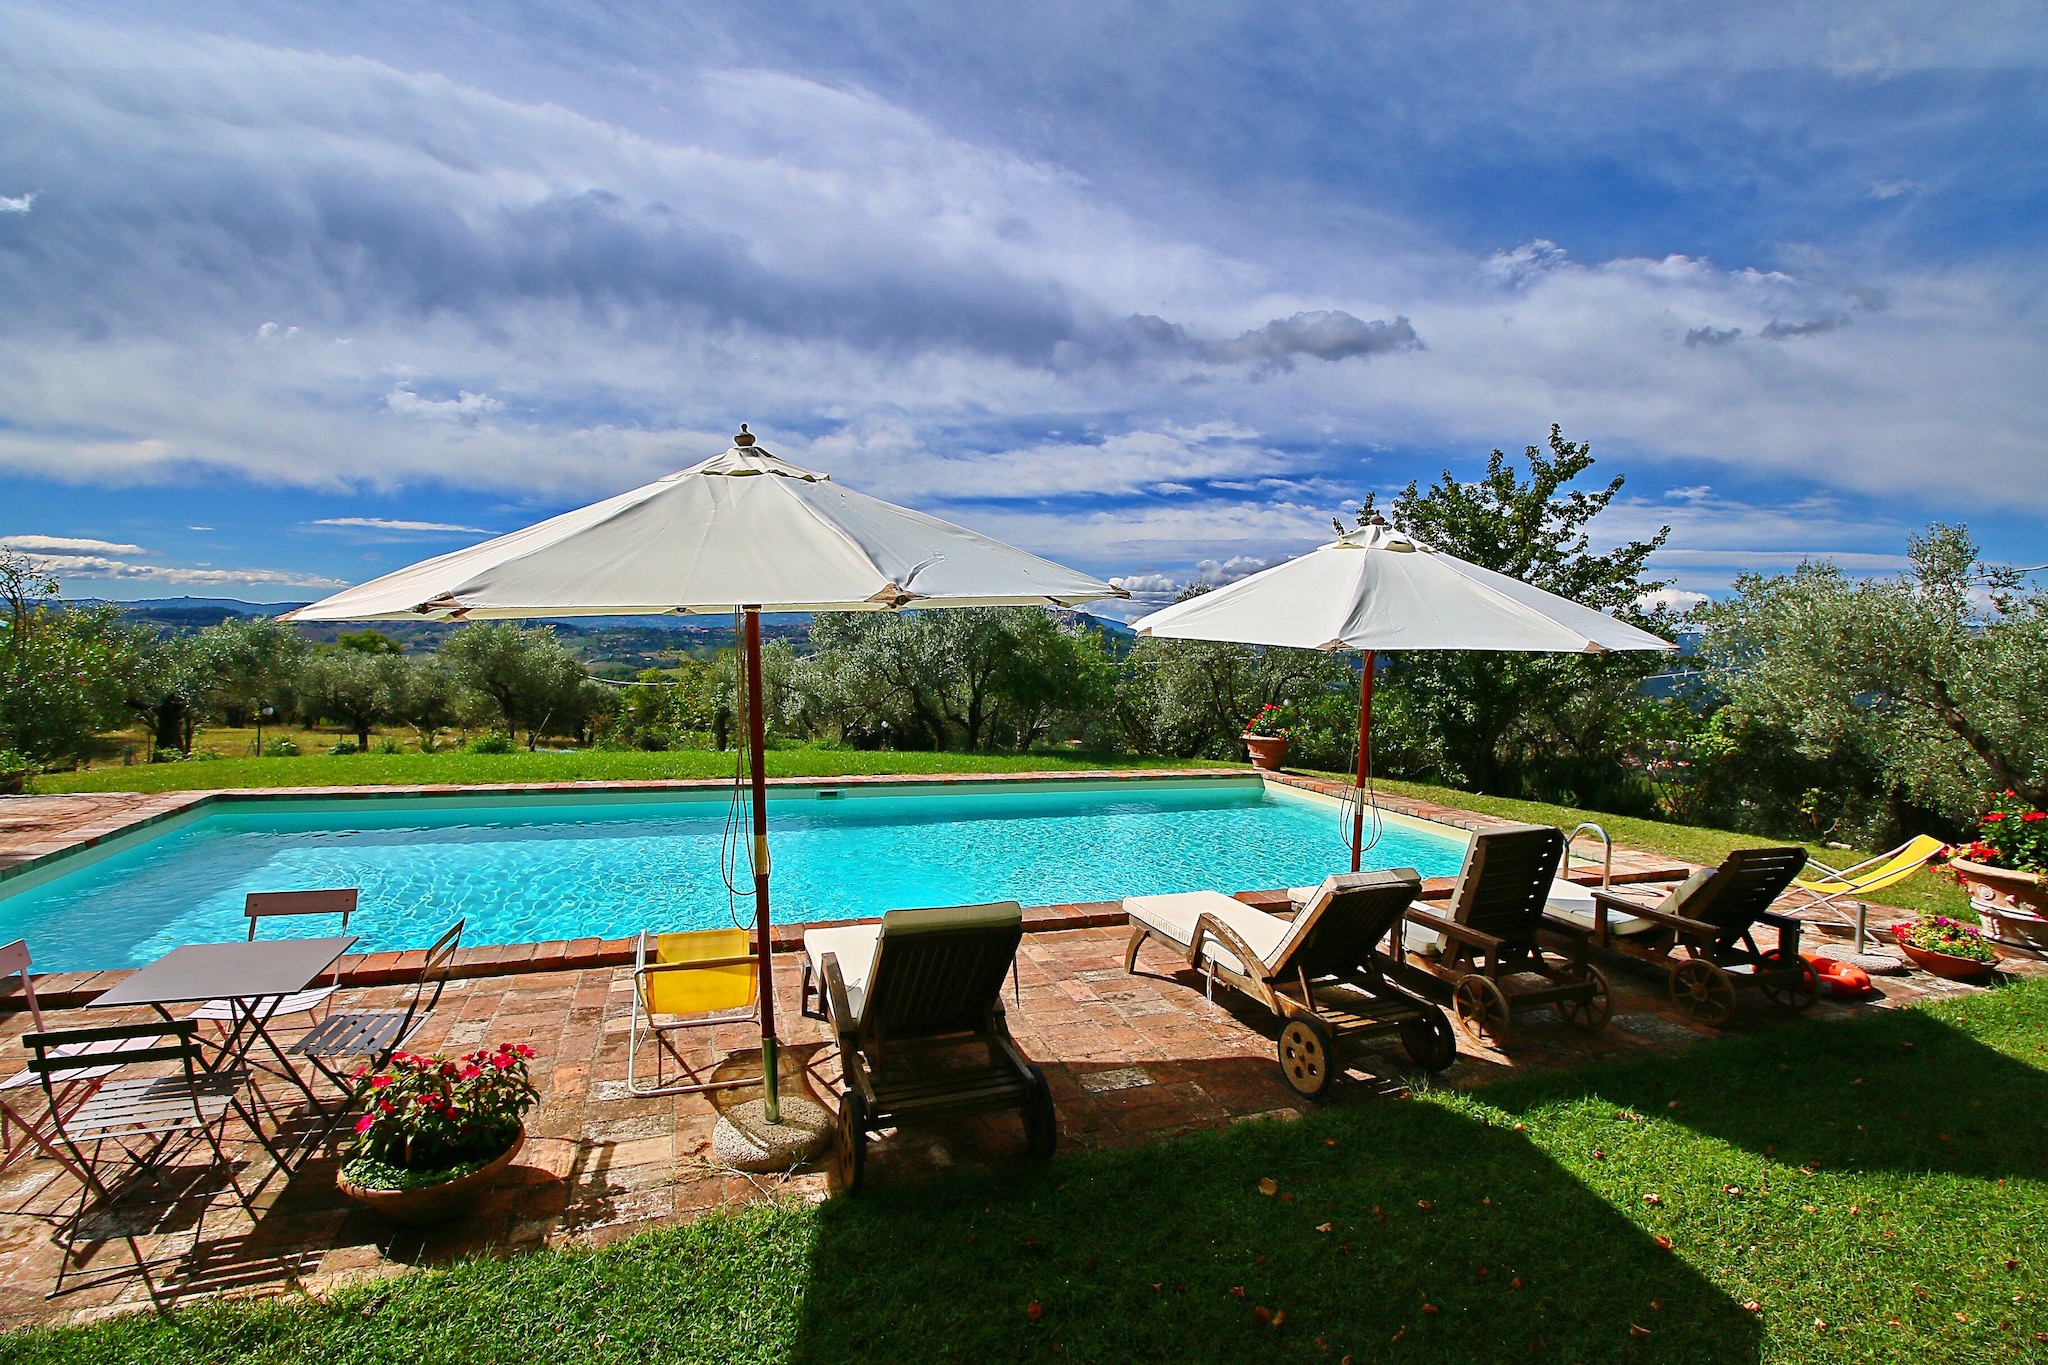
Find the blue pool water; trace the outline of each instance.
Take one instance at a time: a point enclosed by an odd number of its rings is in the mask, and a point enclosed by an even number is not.
[[[180,944],[242,938],[247,891],[359,886],[361,952],[424,946],[459,917],[469,944],[628,936],[645,927],[684,929],[729,925],[733,911],[718,865],[728,803],[722,794],[235,802],[47,879],[0,883],[0,942],[25,937],[41,971],[144,965]],[[890,908],[1014,899],[1028,905],[1091,901],[1212,887],[1227,891],[1311,883],[1349,864],[1334,805],[1246,781],[1165,780],[1108,784],[999,783],[943,788],[847,788],[834,800],[808,788],[777,791],[770,802],[775,920],[795,922],[870,916]],[[1463,837],[1389,822],[1367,865],[1416,867],[1424,876],[1455,874],[1463,855]],[[286,932],[333,932],[330,920],[297,925]],[[736,908],[751,923],[751,896]]]

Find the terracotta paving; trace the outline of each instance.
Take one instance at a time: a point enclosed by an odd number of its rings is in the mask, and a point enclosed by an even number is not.
[[[756,1092],[635,1100],[624,1090],[631,974],[610,967],[457,980],[416,1044],[421,1051],[457,1051],[510,1038],[531,1044],[543,1102],[529,1117],[526,1149],[472,1216],[426,1233],[401,1231],[343,1200],[334,1189],[335,1158],[320,1156],[288,1180],[273,1178],[258,1191],[253,1221],[227,1196],[212,1200],[195,1247],[195,1199],[173,1206],[160,1223],[132,1213],[147,1256],[182,1256],[158,1287],[172,1301],[219,1293],[319,1292],[355,1277],[384,1275],[476,1251],[604,1241],[743,1201],[784,1195],[819,1200],[831,1192],[822,1168],[782,1177],[748,1176],[716,1166],[709,1143],[719,1110]],[[1297,1117],[1301,1103],[1283,1084],[1273,1057],[1274,1021],[1223,989],[1213,1004],[1173,957],[1148,944],[1132,977],[1121,968],[1126,931],[1106,926],[1028,933],[1021,952],[1013,1029],[1025,1052],[1044,1065],[1056,1095],[1064,1150],[1126,1145],[1247,1119]],[[59,1255],[49,1239],[53,1212],[74,1188],[52,1160],[18,1160],[0,1179],[0,1325],[90,1318],[146,1305],[145,1286],[131,1274],[47,1301]],[[1669,1009],[1656,977],[1616,964],[1617,1014],[1603,1035],[1589,1038],[1543,1012],[1524,1017],[1506,1051],[1462,1037],[1450,1084],[1477,1085],[1503,1074],[1683,1046],[1707,1034]],[[870,1180],[904,1182],[950,1166],[993,1167],[1022,1158],[1022,1127],[1006,1115],[886,1136],[871,1149]],[[822,1025],[797,1015],[797,962],[781,958],[777,981],[787,1087],[802,1086],[830,1107],[837,1090],[837,1060]],[[1328,1103],[1370,1103],[1407,1083],[1407,1059],[1392,1039],[1361,1048]],[[758,1047],[743,1027],[709,1038],[687,1058],[718,1074],[758,1075]],[[1818,1021],[1969,989],[1918,977],[1886,979],[1875,1005],[1818,1004],[1810,1016]],[[95,1249],[86,1270],[114,1272],[128,1264],[117,1239]],[[114,1021],[115,1014],[73,1009],[48,1019],[52,1028]],[[392,1001],[396,987],[345,991],[342,1007]],[[1735,1028],[1775,1016],[1774,1008],[1745,996]],[[244,1177],[253,1183],[270,1170],[258,1147],[243,1145]],[[0,1050],[10,1051],[27,1018],[18,1012],[0,1024]]]

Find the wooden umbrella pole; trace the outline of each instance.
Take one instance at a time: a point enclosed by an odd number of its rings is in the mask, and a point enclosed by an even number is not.
[[[1365,791],[1369,776],[1370,734],[1376,654],[1373,650],[1364,653],[1360,692],[1360,708],[1356,776],[1355,782],[1357,799],[1355,804],[1351,845],[1351,871],[1355,873],[1361,870],[1363,839]]]
[[[768,844],[765,775],[765,740],[759,606],[745,606],[745,662],[753,818],[753,868],[757,918],[756,926],[759,984],[762,1058],[764,1073],[764,1119],[771,1124],[780,1124],[778,1054],[775,1020],[769,883],[771,864]]]

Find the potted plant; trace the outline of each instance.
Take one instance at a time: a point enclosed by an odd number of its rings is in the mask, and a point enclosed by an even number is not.
[[[1275,704],[1267,704],[1245,726],[1241,737],[1254,767],[1261,770],[1277,770],[1282,766],[1287,752],[1289,716],[1285,709]]]
[[[34,766],[25,754],[9,749],[0,749],[0,795],[16,795],[24,792],[29,778],[34,774]]]
[[[522,1044],[502,1043],[452,1059],[399,1052],[382,1072],[362,1076],[359,1091],[368,1107],[356,1126],[353,1153],[336,1178],[342,1193],[401,1224],[418,1227],[441,1222],[468,1210],[515,1157],[525,1142],[521,1117],[539,1098],[526,1069],[534,1050]]]
[[[1959,882],[1971,888],[1976,909],[1996,920],[2002,933],[2048,946],[2048,814],[2034,808],[2009,789],[1981,819],[1978,837],[1960,852],[1952,853],[1947,863]]]
[[[1999,955],[1976,926],[1946,917],[1935,916],[1893,926],[1893,934],[1902,953],[1918,967],[1949,980],[1968,981],[1979,979],[1995,970]]]

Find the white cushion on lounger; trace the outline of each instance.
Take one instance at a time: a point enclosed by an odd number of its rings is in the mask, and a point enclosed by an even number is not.
[[[1127,898],[1122,904],[1130,918],[1184,948],[1192,944],[1200,915],[1210,914],[1237,934],[1252,950],[1269,959],[1290,931],[1290,922],[1254,908],[1212,889],[1195,892]],[[1246,974],[1246,966],[1227,948],[1211,939],[1205,942],[1203,955],[1228,970]]]
[[[1594,888],[1561,880],[1554,882],[1546,904],[1546,914],[1589,932],[1595,928]],[[1609,931],[1614,934],[1629,935],[1654,930],[1657,926],[1651,921],[1610,908],[1608,919]]]
[[[862,1014],[865,989],[873,967],[883,926],[877,923],[813,929],[804,932],[803,946],[821,994],[824,990],[822,960],[827,953],[835,956],[846,988],[849,1008],[857,1020]]]

